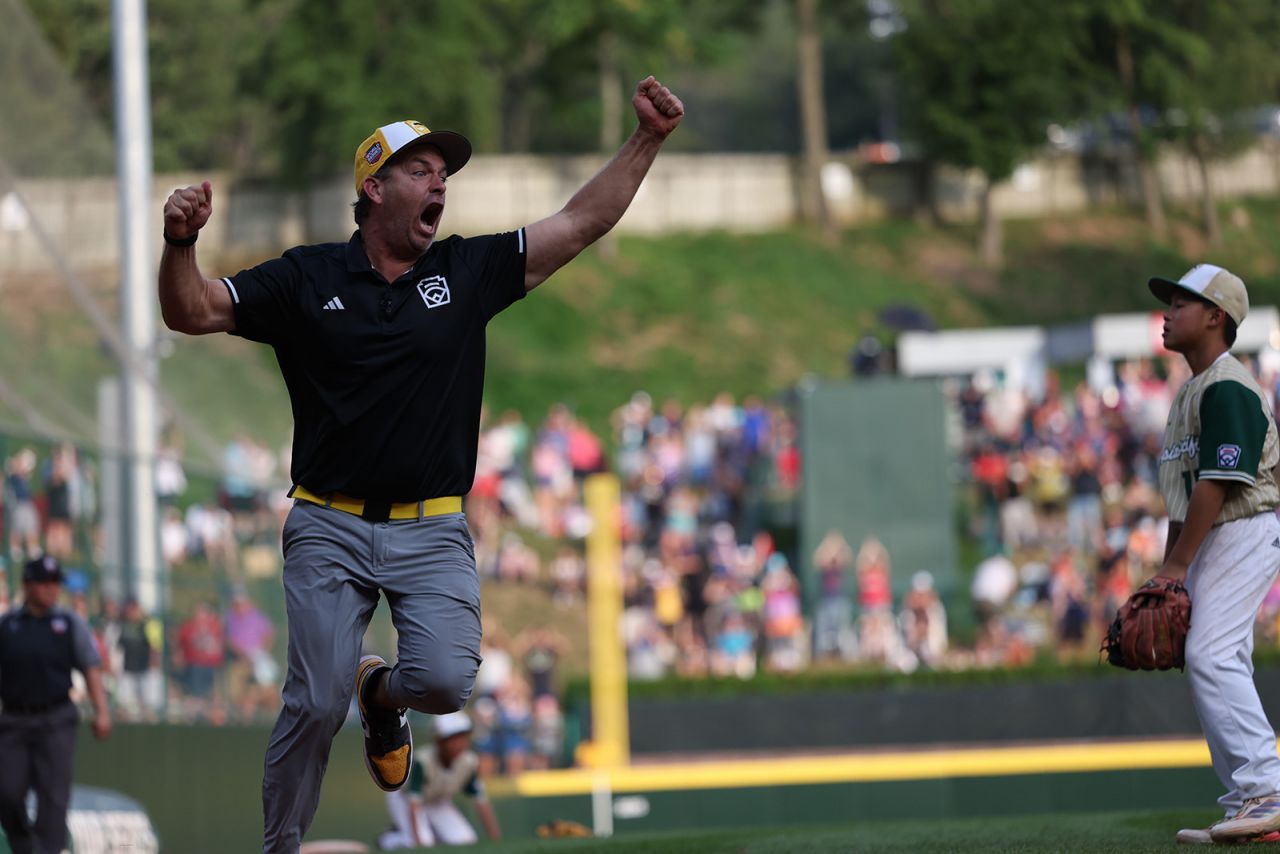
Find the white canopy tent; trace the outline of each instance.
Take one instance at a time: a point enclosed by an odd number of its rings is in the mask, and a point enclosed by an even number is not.
[[[1043,326],[1001,326],[993,329],[949,329],[944,332],[903,332],[897,340],[897,366],[903,376],[948,376],[972,374],[980,370],[1016,370],[1029,365],[1046,365],[1051,361],[1048,346],[1051,332]],[[1108,360],[1131,359],[1161,355],[1160,339],[1161,311],[1096,316],[1092,324],[1092,355]],[[1256,353],[1268,347],[1280,348],[1280,312],[1273,306],[1256,306],[1244,321],[1235,340],[1234,352]]]
[[[1034,391],[1043,387],[1045,371],[1055,359],[1050,347],[1054,331],[1043,327],[1024,326],[923,332],[904,332],[899,336],[897,346],[898,370],[904,376],[965,376],[980,372],[1000,371],[1006,386]],[[1161,343],[1162,312],[1101,315],[1083,328],[1091,338],[1090,364],[1163,355]],[[1239,330],[1233,352],[1254,353],[1280,350],[1280,312],[1273,306],[1254,307]]]
[[[1093,349],[1096,356],[1112,360],[1147,357],[1164,352],[1161,343],[1162,312],[1156,312],[1103,315],[1093,321]],[[1280,314],[1274,306],[1261,306],[1252,308],[1239,329],[1233,352],[1257,353],[1267,347],[1280,348]]]
[[[1045,372],[1048,335],[1043,327],[1000,327],[996,328],[901,333],[897,342],[897,360],[899,373],[907,377],[968,375],[981,371],[1001,371],[1007,384],[1015,388],[1042,387]]]

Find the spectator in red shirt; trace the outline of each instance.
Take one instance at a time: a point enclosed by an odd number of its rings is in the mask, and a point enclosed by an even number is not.
[[[221,705],[216,691],[218,675],[225,661],[225,651],[222,621],[208,604],[201,602],[196,607],[192,615],[180,625],[177,638],[177,648],[183,664],[185,687],[188,695],[193,701],[193,710],[207,715]]]
[[[860,546],[856,561],[856,569],[860,617],[858,621],[860,654],[867,660],[889,663],[895,660],[899,649],[899,640],[893,615],[893,597],[889,554],[881,542],[873,537],[867,537]]]

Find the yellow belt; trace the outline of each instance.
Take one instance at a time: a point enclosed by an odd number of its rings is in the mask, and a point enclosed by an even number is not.
[[[462,512],[462,498],[458,496],[446,496],[414,502],[383,504],[381,508],[388,508],[385,513],[378,513],[375,518],[400,520],[420,518]],[[337,493],[321,496],[313,493],[298,484],[289,493],[291,497],[319,505],[334,508],[366,519],[366,509],[375,502],[350,497]]]

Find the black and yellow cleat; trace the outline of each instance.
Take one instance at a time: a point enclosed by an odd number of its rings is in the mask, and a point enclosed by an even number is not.
[[[368,654],[362,658],[357,669],[355,681],[355,691],[364,737],[365,762],[371,776],[376,784],[385,791],[397,791],[407,783],[412,762],[412,735],[404,709],[396,711],[373,708],[366,706],[365,690],[370,684],[369,680],[381,671],[390,669],[382,657]]]

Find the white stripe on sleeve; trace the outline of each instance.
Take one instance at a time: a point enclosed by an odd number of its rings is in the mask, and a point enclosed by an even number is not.
[[[525,231],[523,227],[517,230],[518,238],[518,254],[524,254],[525,250]]]
[[[229,278],[223,277],[221,280],[227,288],[235,304],[239,304],[240,301],[237,290]]]
[[[1252,476],[1246,473],[1237,471],[1207,469],[1200,472],[1197,479],[1218,480],[1224,480],[1244,483],[1251,486],[1256,484],[1256,479]]]

